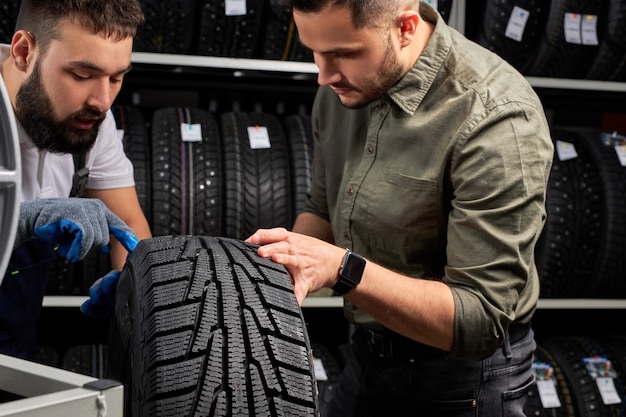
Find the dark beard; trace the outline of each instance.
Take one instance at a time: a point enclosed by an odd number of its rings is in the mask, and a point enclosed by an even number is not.
[[[347,105],[343,103],[344,107],[352,109],[360,109],[383,97],[392,86],[396,84],[403,75],[403,70],[401,65],[394,56],[390,38],[389,37],[384,56],[382,61],[383,63],[376,75],[368,82],[363,85],[362,87],[358,88],[348,83],[337,85],[337,87],[344,88],[350,88],[362,94],[362,98],[358,101]]]
[[[41,78],[39,61],[37,62],[31,75],[20,88],[16,97],[16,117],[24,128],[37,148],[59,154],[83,154],[90,150],[95,142],[99,127],[104,119],[105,113],[90,109],[83,109],[71,115],[66,119],[59,122],[55,121],[51,100],[46,94]],[[70,122],[73,118],[87,118],[90,117],[98,117],[99,119],[90,130],[75,129]]]

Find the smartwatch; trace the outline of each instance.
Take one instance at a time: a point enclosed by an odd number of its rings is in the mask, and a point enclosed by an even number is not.
[[[361,281],[364,270],[367,261],[364,258],[348,249],[347,248],[339,270],[339,280],[332,288],[333,290],[342,295],[344,295],[357,286]]]

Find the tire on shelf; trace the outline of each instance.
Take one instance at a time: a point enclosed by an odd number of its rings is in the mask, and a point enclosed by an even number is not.
[[[195,9],[195,0],[138,0],[145,16],[145,23],[138,28],[134,41],[134,51],[139,52],[145,52],[179,54],[187,54],[192,52]]]
[[[284,122],[285,126],[285,132],[287,136],[291,158],[291,166],[293,189],[293,211],[294,217],[300,213],[304,205],[307,193],[309,192],[311,181],[311,170],[314,150],[311,120],[310,115],[292,115],[286,117]]]
[[[499,0],[487,0],[485,11],[478,36],[477,42],[499,55],[522,73],[526,73],[533,61],[546,23],[550,4],[541,0],[522,0],[518,1],[510,0],[503,1]],[[506,35],[507,26],[512,17],[515,6],[528,11],[528,16],[520,42]]]
[[[529,76],[561,78],[583,78],[593,61],[599,49],[598,45],[573,43],[566,41],[564,26],[566,13],[570,13],[578,15],[592,15],[598,17],[597,27],[602,27],[606,18],[606,0],[552,0],[544,35],[538,45],[537,55],[528,72]]]
[[[282,227],[290,228],[293,222],[291,206],[292,196],[288,146],[283,127],[276,117],[267,113],[248,113],[229,112],[221,114],[222,147],[224,157],[225,209],[225,236],[240,239],[246,239],[259,228]],[[248,128],[257,129],[267,128],[269,143],[251,146]]]
[[[553,375],[549,377],[554,378],[555,386],[555,392],[561,405],[560,407],[551,407],[547,410],[543,405],[537,384],[533,385],[527,394],[528,396],[524,409],[525,415],[536,417],[566,417],[574,415],[573,408],[573,401],[570,394],[569,387],[564,378],[562,371],[554,361],[549,352],[545,351],[539,344],[534,354],[536,362],[550,365],[553,370]]]
[[[609,9],[607,15],[606,24],[604,25],[602,39],[596,56],[584,78],[589,79],[611,81],[626,81],[626,3],[622,0],[609,0]]]
[[[605,351],[592,339],[581,336],[553,336],[546,339],[542,342],[543,348],[550,353],[566,380],[573,400],[574,415],[583,416],[605,417],[623,415],[622,404],[608,405],[604,404],[595,381],[583,362],[584,358],[603,355]]]
[[[112,110],[118,131],[122,134],[122,141],[126,155],[132,161],[135,184],[140,205],[148,221],[151,221],[151,151],[148,130],[144,115],[139,107],[118,105],[112,106]]]
[[[10,44],[15,30],[15,25],[20,6],[21,0],[5,0],[3,5],[0,9],[0,43]]]
[[[318,416],[317,391],[310,344],[301,310],[294,295],[292,283],[284,267],[257,255],[255,247],[239,240],[222,237],[192,236],[162,236],[141,241],[129,258],[121,274],[116,296],[115,312],[111,321],[109,349],[111,376],[125,385],[125,415],[136,417],[218,416]]]
[[[266,1],[260,0],[248,0],[242,3],[246,5],[245,15],[227,15],[224,1],[205,0],[199,3],[200,11],[199,36],[196,53],[199,55],[240,58],[253,58],[257,55],[258,41],[264,29],[263,15]]]
[[[546,298],[559,298],[578,297],[584,294],[584,290],[592,276],[602,239],[603,212],[602,185],[596,162],[586,151],[583,138],[578,134],[562,128],[552,127],[552,137],[555,144],[555,155],[547,186],[546,199],[547,220],[535,248],[536,263],[541,283],[541,297]],[[560,160],[558,146],[573,146],[577,154],[576,158]]]
[[[156,110],[152,115],[152,232],[154,236],[194,234],[201,235],[222,235],[223,226],[222,221],[223,206],[222,199],[222,164],[218,124],[213,115],[207,111],[194,108],[173,107]],[[192,131],[195,137],[191,140],[183,139],[182,128]]]

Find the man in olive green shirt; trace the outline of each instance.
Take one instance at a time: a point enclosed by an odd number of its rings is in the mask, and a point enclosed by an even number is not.
[[[461,416],[478,406],[484,416],[523,416],[523,394],[534,380],[531,368],[535,343],[530,323],[539,295],[539,281],[534,261],[534,247],[545,221],[545,194],[554,149],[541,103],[525,79],[503,60],[449,28],[433,8],[417,1],[395,0],[380,2],[292,0],[291,5],[302,42],[313,51],[321,85],[312,110],[315,147],[312,186],[303,213],[299,215],[291,233],[283,229],[258,230],[248,241],[261,245],[258,253],[286,266],[293,279],[295,294],[301,302],[308,292],[324,287],[334,288],[344,295],[346,317],[358,326],[354,336],[356,357],[346,365],[330,415],[413,415],[418,408],[427,415],[441,415],[454,403]]]

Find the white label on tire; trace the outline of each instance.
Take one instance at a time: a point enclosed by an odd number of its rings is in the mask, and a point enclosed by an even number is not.
[[[246,15],[247,8],[246,4],[246,0],[225,0],[225,16],[241,16]]]
[[[521,42],[525,29],[528,19],[530,13],[526,10],[517,6],[514,6],[509,19],[505,32],[505,36],[519,42]]]
[[[566,13],[564,20],[564,33],[566,42],[574,44],[581,44],[581,15],[573,13]]]
[[[582,41],[583,45],[599,45],[597,30],[597,26],[598,16],[592,15],[586,15],[582,17],[581,28]]]
[[[595,379],[603,402],[606,405],[618,404],[621,403],[621,399],[618,393],[614,384],[614,379],[610,377],[600,377]]]
[[[181,123],[181,137],[183,142],[202,142],[202,135],[201,124],[193,124]]]
[[[266,149],[271,148],[271,144],[267,127],[261,126],[254,126],[252,127],[248,127],[247,129],[249,137],[250,149]]]
[[[537,387],[541,402],[544,408],[557,408],[561,407],[561,403],[558,396],[554,379],[551,379],[544,380],[537,380]]]
[[[556,147],[557,155],[560,161],[564,161],[577,158],[578,156],[574,145],[570,143],[562,141],[556,141]]]
[[[321,359],[317,358],[313,358],[314,370],[315,376],[317,381],[324,381],[328,380],[328,377],[325,368]]]

